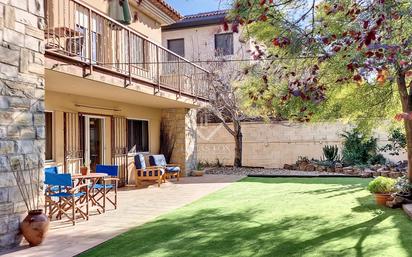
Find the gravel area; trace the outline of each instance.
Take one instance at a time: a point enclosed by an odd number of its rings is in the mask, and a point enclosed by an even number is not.
[[[261,175],[284,176],[313,176],[328,175],[341,176],[345,176],[345,174],[336,173],[320,172],[312,171],[314,172],[302,171],[293,170],[277,169],[250,168],[242,167],[243,168],[223,167],[215,167],[211,168],[206,168],[205,171],[206,174],[225,175],[241,175],[245,176],[250,175]]]

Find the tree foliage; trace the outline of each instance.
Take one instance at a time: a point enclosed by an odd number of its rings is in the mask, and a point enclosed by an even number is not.
[[[260,76],[249,80],[243,89],[250,100],[246,105],[267,115],[278,115],[303,121],[343,118],[369,127],[378,120],[391,118],[402,110],[399,93],[396,82],[399,72],[403,72],[409,81],[411,57],[411,5],[409,1],[324,0],[318,3],[303,1],[256,1],[240,0],[234,2],[234,10],[228,20],[236,24],[249,24],[244,32],[265,46],[266,51],[259,51],[260,55],[254,55],[255,59],[261,59],[262,69]],[[298,11],[290,12],[298,6]]]

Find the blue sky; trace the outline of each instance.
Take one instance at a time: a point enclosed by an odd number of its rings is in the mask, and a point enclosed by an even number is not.
[[[182,14],[185,15],[193,14],[203,12],[213,11],[216,10],[227,9],[229,0],[166,0],[167,2]]]

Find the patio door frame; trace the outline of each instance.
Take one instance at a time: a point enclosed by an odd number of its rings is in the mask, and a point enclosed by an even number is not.
[[[104,164],[106,159],[106,139],[105,141],[106,135],[106,123],[105,116],[93,115],[85,114],[83,115],[84,119],[84,154],[85,162],[86,166],[90,168],[90,161],[91,163],[90,154],[90,119],[92,118],[99,119],[103,122],[101,123],[102,129],[102,154],[101,159],[102,163],[100,164]]]

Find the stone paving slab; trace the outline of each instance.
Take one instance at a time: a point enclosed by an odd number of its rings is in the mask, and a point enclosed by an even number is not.
[[[183,178],[178,182],[168,182],[159,187],[152,185],[144,189],[127,188],[119,191],[119,206],[118,210],[109,210],[104,214],[91,216],[89,220],[84,222],[80,221],[75,227],[67,223],[63,224],[59,222],[52,222],[51,227],[45,241],[42,245],[30,248],[25,244],[6,253],[2,256],[12,257],[23,256],[28,257],[35,256],[60,257],[73,256],[104,242],[132,228],[143,224],[154,219],[159,216],[197,200],[202,197],[221,189],[234,182],[240,180],[243,176],[228,175],[224,176],[220,175],[206,175],[203,177],[187,177]]]

